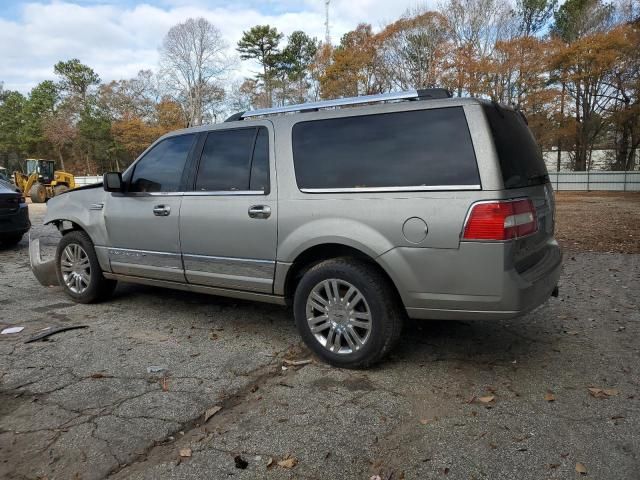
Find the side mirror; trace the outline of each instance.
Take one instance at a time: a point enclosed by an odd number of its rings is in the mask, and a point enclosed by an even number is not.
[[[110,192],[122,192],[123,188],[122,176],[120,172],[109,172],[104,174],[103,179],[103,187],[105,191]]]

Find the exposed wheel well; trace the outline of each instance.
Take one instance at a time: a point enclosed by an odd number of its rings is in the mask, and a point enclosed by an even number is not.
[[[62,220],[55,220],[51,222],[56,226],[59,232],[63,235],[71,231],[79,231],[87,233],[81,226],[76,223],[69,220],[65,220],[61,219]]]
[[[400,296],[392,279],[382,267],[371,257],[367,254],[355,248],[340,244],[322,244],[310,248],[298,255],[287,273],[284,290],[285,296],[288,300],[292,299],[295,293],[296,287],[306,271],[315,265],[325,260],[342,257],[348,257],[358,259],[373,266],[385,276],[393,288],[393,292],[397,299],[400,300]]]

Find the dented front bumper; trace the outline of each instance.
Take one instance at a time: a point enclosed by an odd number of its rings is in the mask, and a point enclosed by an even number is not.
[[[40,283],[45,286],[52,286],[59,285],[55,264],[55,258],[44,261],[42,260],[40,248],[40,238],[32,238],[31,233],[29,235],[29,251],[30,263],[33,274]]]

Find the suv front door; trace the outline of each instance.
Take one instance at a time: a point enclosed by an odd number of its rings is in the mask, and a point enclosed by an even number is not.
[[[125,175],[126,188],[124,193],[113,193],[105,200],[104,211],[105,226],[108,238],[108,255],[113,273],[175,281],[185,281],[180,252],[179,235],[179,219],[184,187],[183,175],[187,161],[194,147],[196,134],[186,134],[166,138],[158,143],[141,158],[133,167],[132,173]]]
[[[202,150],[191,192],[185,192],[180,219],[180,234],[186,280],[191,283],[230,289],[235,289],[266,293],[272,293],[275,267],[277,232],[277,209],[275,181],[269,181],[275,174],[273,163],[273,133],[270,122],[264,121],[259,126],[208,131]]]

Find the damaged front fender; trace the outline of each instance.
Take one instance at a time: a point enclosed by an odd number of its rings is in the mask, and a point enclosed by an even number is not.
[[[43,261],[41,257],[40,244],[40,238],[32,238],[31,233],[29,235],[29,251],[30,263],[32,271],[37,280],[44,286],[55,286],[59,285],[56,270],[55,259]]]

